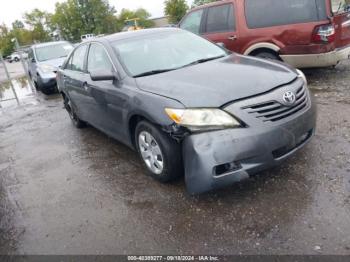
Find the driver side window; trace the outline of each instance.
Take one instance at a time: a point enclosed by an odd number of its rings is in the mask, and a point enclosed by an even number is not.
[[[104,48],[99,44],[92,44],[90,47],[88,58],[88,64],[87,68],[88,72],[99,71],[106,71],[110,72],[113,71],[113,66]]]

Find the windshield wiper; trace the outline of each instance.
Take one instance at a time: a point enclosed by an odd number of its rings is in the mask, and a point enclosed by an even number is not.
[[[214,60],[227,56],[225,55],[219,55],[221,56],[217,56],[209,58],[200,59],[195,61],[183,66],[184,67],[185,67],[198,64]]]
[[[146,76],[157,74],[163,73],[166,72],[175,70],[176,68],[172,69],[165,69],[153,70],[149,71],[136,75],[134,75],[134,78]]]

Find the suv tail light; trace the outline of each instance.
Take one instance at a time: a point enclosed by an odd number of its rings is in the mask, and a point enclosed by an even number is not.
[[[335,28],[333,24],[329,24],[327,25],[323,25],[316,27],[312,38],[313,42],[320,43],[330,43],[335,41]]]

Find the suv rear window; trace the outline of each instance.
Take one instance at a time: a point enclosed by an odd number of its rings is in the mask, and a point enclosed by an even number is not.
[[[327,19],[325,0],[245,0],[245,12],[248,28],[261,28],[282,25],[293,24],[318,21]]]

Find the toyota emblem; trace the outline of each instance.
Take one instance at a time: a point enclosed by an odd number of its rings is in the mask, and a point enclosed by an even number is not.
[[[290,91],[286,92],[283,96],[283,101],[286,102],[284,103],[288,105],[292,105],[294,104],[296,100],[296,96],[294,92]]]

